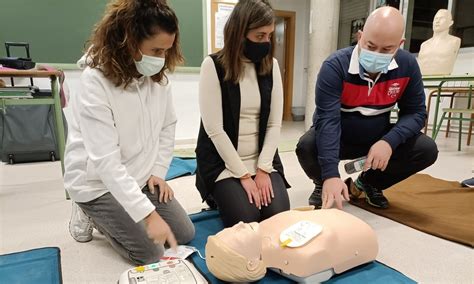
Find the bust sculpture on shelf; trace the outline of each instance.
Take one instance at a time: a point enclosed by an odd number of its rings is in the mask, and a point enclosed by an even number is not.
[[[422,43],[418,56],[418,61],[422,75],[447,75],[451,74],[461,43],[461,39],[449,34],[449,29],[453,23],[452,17],[449,11],[445,9],[440,9],[436,14],[433,21],[433,37]]]

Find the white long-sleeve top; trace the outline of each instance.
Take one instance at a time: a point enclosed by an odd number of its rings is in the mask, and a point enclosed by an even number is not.
[[[148,77],[142,77],[133,81],[127,88],[117,87],[109,80],[104,77],[101,71],[87,67],[81,77],[81,90],[71,98],[70,105],[72,114],[68,124],[69,128],[64,161],[65,165],[64,184],[72,199],[77,202],[86,202],[96,199],[109,191],[124,208],[135,222],[142,220],[156,208],[141,190],[151,175],[164,179],[171,161],[174,145],[176,117],[172,101],[170,82],[164,86],[154,82]]]
[[[199,89],[199,103],[203,126],[225,164],[226,168],[218,177],[216,181],[231,177],[238,178],[248,173],[254,176],[257,168],[269,173],[273,171],[273,158],[279,142],[283,111],[283,93],[281,76],[277,60],[273,59],[273,87],[271,95],[270,111],[263,148],[259,155],[258,150],[258,145],[260,110],[261,103],[256,70],[254,64],[250,62],[243,62],[245,72],[239,82],[241,101],[239,124],[238,146],[236,150],[223,128],[223,121],[221,89],[213,60],[207,56],[201,66]]]

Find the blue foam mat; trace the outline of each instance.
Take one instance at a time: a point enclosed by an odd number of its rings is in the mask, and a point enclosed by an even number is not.
[[[194,175],[196,171],[197,164],[196,159],[181,158],[173,157],[169,168],[165,178],[166,180],[170,180],[181,176],[188,175]]]
[[[324,283],[337,284],[377,283],[384,284],[391,283],[410,284],[416,282],[399,272],[379,262],[375,261],[370,263],[354,268],[339,275],[336,275]],[[209,235],[214,235],[224,228],[217,210],[211,210],[195,214],[190,216],[195,226],[196,231],[196,235],[194,239],[189,245],[196,247],[204,257],[206,240]],[[192,254],[191,258],[195,265],[206,278],[212,283],[224,283],[213,276],[207,268],[205,261],[196,254]],[[256,283],[294,283],[294,282],[272,271],[268,270],[266,276]]]
[[[48,247],[1,255],[0,256],[0,283],[10,283],[21,284],[25,283],[52,284],[57,284],[62,283],[62,279],[60,255],[60,249],[56,247]]]

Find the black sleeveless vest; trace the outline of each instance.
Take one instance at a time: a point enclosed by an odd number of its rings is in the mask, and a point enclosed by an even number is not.
[[[196,185],[204,201],[214,190],[215,181],[219,175],[225,168],[225,164],[205,130],[201,121],[196,150],[197,165],[196,178]],[[217,59],[217,54],[213,54],[209,56],[213,59],[215,65],[220,84],[222,98],[223,124],[224,130],[231,141],[236,150],[238,146],[239,127],[241,102],[240,85],[229,81],[224,81],[225,72],[222,66]],[[273,76],[272,73],[262,76],[257,74],[258,85],[260,93],[261,103],[259,126],[258,148],[260,153],[263,147],[270,111],[271,96],[273,85]],[[284,176],[284,170],[277,150],[274,157],[273,164],[274,169],[281,175],[288,189],[290,186]],[[256,64],[255,68],[257,71],[260,67]]]

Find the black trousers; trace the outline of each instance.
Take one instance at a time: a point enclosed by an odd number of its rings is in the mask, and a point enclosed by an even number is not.
[[[280,174],[276,172],[272,172],[270,176],[274,193],[274,197],[268,207],[262,206],[260,210],[253,204],[249,204],[248,196],[241,184],[239,179],[235,178],[227,178],[216,182],[213,194],[213,197],[216,203],[225,227],[230,227],[236,224],[240,221],[247,223],[252,222],[259,222],[276,214],[290,209],[288,193],[285,185],[283,179]]]
[[[379,189],[383,190],[430,166],[436,161],[438,154],[437,146],[433,140],[420,132],[420,133],[401,144],[394,150],[385,171],[377,170],[368,170],[363,177],[363,181]],[[313,126],[300,139],[297,145],[296,153],[300,164],[308,177],[314,181],[321,181],[321,167],[318,161],[318,152],[316,142],[316,132]],[[341,160],[358,158],[367,155],[372,145],[352,145],[341,141],[339,157]]]

